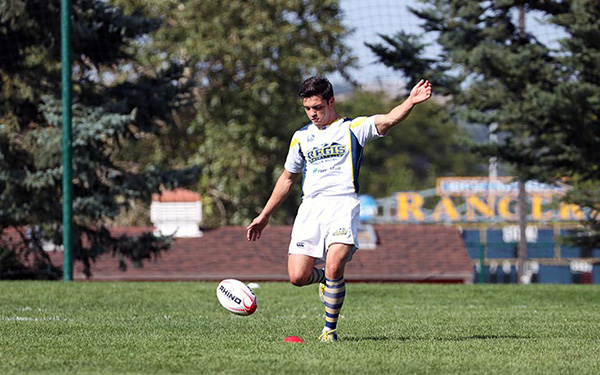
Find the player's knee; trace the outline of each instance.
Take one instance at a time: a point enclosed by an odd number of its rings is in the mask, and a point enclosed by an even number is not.
[[[334,263],[326,265],[326,266],[325,272],[326,270],[326,277],[334,279],[336,279],[343,276],[344,272],[344,268],[345,268],[343,264]]]
[[[310,277],[310,275],[304,275],[300,273],[298,274],[293,274],[291,272],[289,276],[290,282],[292,285],[300,287],[303,286],[307,284]]]

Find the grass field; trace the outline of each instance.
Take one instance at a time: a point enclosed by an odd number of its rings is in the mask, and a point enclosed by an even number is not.
[[[0,282],[0,374],[288,374],[535,374],[596,374],[600,372],[600,290],[597,286],[515,285],[467,285],[347,284],[348,293],[339,325],[340,341],[334,344],[320,344],[317,338],[323,323],[323,308],[318,299],[315,286],[297,288],[285,283],[262,283],[257,291],[260,309],[251,317],[236,317],[219,306],[215,294],[216,283],[73,283],[51,282]],[[304,344],[282,342],[288,335],[296,335],[306,340]]]

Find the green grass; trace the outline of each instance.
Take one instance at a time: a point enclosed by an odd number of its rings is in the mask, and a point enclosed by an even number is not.
[[[285,283],[263,283],[257,291],[260,309],[251,317],[239,317],[227,312],[218,304],[215,293],[216,283],[73,283],[51,282],[0,282],[0,374],[304,374],[597,374],[600,370],[600,289],[596,286],[517,285],[492,286],[464,285],[348,284],[348,293],[339,324],[340,342],[333,344],[321,344],[316,341],[324,320],[324,310],[317,297],[316,286],[297,288]],[[305,340],[306,344],[284,343],[284,337],[295,334]]]

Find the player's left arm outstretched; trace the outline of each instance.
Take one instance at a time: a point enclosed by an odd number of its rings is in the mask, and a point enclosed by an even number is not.
[[[379,134],[385,134],[393,127],[406,119],[414,106],[427,100],[432,96],[432,86],[430,81],[421,79],[412,89],[408,98],[401,104],[392,109],[388,114],[375,116],[374,122]]]

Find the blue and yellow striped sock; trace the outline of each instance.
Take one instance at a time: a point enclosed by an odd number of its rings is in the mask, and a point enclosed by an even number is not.
[[[310,278],[306,284],[307,285],[313,284],[316,283],[321,283],[325,281],[325,273],[323,269],[321,269],[314,267]]]
[[[326,278],[325,289],[324,295],[323,295],[325,303],[326,319],[325,328],[332,330],[336,329],[338,319],[342,307],[346,292],[344,277],[343,276],[334,280]]]

